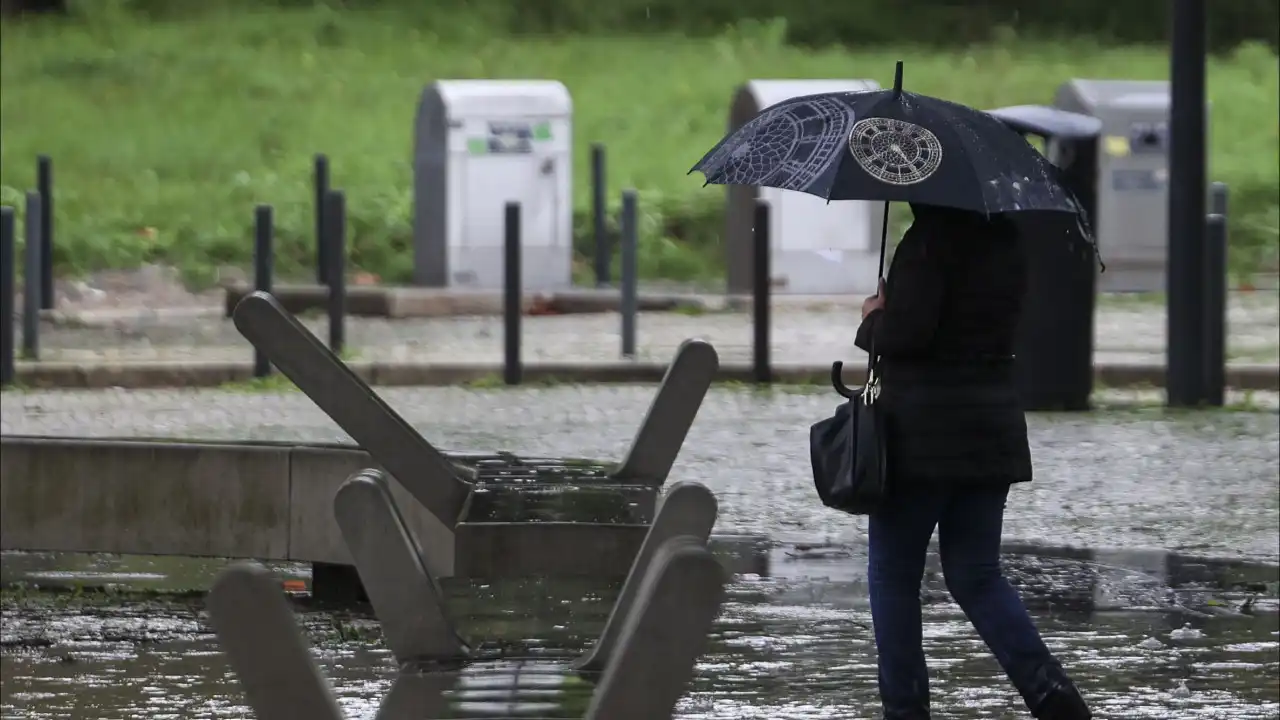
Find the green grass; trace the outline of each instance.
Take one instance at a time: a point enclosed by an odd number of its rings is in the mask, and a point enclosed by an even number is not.
[[[420,17],[387,11],[341,12],[320,8],[202,16],[184,21],[144,22],[106,11],[79,21],[9,21],[0,26],[0,201],[21,207],[21,193],[34,184],[35,155],[46,152],[55,159],[57,262],[65,273],[162,261],[177,264],[191,279],[209,281],[217,264],[249,264],[253,204],[266,202],[276,206],[278,267],[285,275],[300,274],[311,261],[311,157],[318,151],[331,155],[334,185],[347,190],[351,265],[394,281],[405,281],[411,268],[411,129],[417,99],[424,85],[437,78],[556,78],[566,83],[575,100],[575,203],[585,241],[590,142],[607,142],[610,195],[632,186],[641,192],[643,276],[704,280],[721,272],[720,209],[725,194],[685,172],[722,134],[733,89],[748,78],[869,77],[887,84],[895,59],[906,59],[908,87],[982,107],[1050,101],[1058,84],[1071,77],[1160,79],[1168,76],[1168,55],[1160,48],[1105,48],[1083,42],[1032,45],[1016,40],[959,53],[906,47],[865,52],[799,49],[782,44],[780,29],[768,23],[739,27],[711,40],[667,36],[500,39],[462,21],[436,28]],[[1262,45],[1247,45],[1209,66],[1209,93],[1213,102],[1211,176],[1233,185],[1233,262],[1250,266],[1274,262],[1277,246],[1278,80],[1276,56]]]
[[[252,394],[264,393],[271,394],[296,391],[298,387],[286,377],[278,372],[275,372],[263,378],[252,378],[240,381],[234,381],[222,384],[218,389],[230,392],[240,392]]]

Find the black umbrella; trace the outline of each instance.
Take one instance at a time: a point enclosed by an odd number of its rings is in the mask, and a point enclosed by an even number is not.
[[[951,207],[986,214],[1026,211],[1055,211],[1082,214],[1073,193],[1062,184],[1059,171],[1018,133],[989,113],[952,102],[902,90],[902,62],[897,63],[893,90],[825,93],[794,98],[769,107],[723,139],[690,170],[703,172],[708,184],[765,186],[808,193],[830,200],[870,200],[899,201]]]
[[[1006,213],[1053,213],[1066,218],[1075,231],[1067,234],[1092,244],[1085,210],[1063,180],[1061,171],[1013,129],[991,113],[934,97],[902,91],[903,62],[897,62],[893,90],[833,92],[796,97],[768,107],[717,143],[689,172],[702,171],[708,184],[765,186],[808,193],[830,200],[884,200],[879,276],[884,276],[889,202],[896,201],[950,207],[986,215]]]

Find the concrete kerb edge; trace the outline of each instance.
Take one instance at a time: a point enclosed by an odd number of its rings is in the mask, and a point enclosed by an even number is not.
[[[176,388],[215,387],[252,379],[252,361],[151,361],[87,363],[51,361],[17,362],[17,385],[22,388],[39,389]],[[489,382],[502,375],[500,364],[464,364],[354,361],[347,363],[360,378],[375,386],[443,386]],[[528,363],[523,367],[526,385],[557,383],[593,384],[661,382],[668,364],[647,362],[614,362],[610,363]],[[1164,386],[1166,371],[1161,364],[1100,364],[1095,366],[1095,385],[1100,389],[1158,389]],[[1280,366],[1261,364],[1234,365],[1227,368],[1227,384],[1233,390],[1280,392]],[[773,382],[800,385],[826,385],[830,366],[784,365],[773,368]],[[718,382],[752,382],[752,370],[747,363],[724,363],[715,377]],[[845,377],[856,383],[858,370],[851,369]]]
[[[498,316],[504,311],[502,291],[456,290],[437,288],[358,286],[348,287],[347,313],[354,316],[395,319],[463,316],[467,315]],[[526,293],[521,300],[525,312],[540,309],[556,314],[583,314],[619,312],[622,294],[616,289],[575,288],[571,290],[541,293]],[[639,310],[645,312],[666,312],[685,311],[708,312],[722,309],[725,304],[687,293],[671,292],[642,292],[637,299]],[[328,289],[318,285],[282,285],[273,289],[272,295],[291,313],[298,314],[324,310],[328,300]],[[224,285],[223,315],[231,317],[238,302],[254,290],[246,282]]]

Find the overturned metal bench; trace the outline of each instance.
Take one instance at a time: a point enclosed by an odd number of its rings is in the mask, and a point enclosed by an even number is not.
[[[420,548],[405,526],[382,474],[367,470],[348,479],[335,499],[335,513],[400,669],[377,714],[378,720],[415,720],[444,717],[527,718],[584,717],[588,720],[652,720],[669,717],[706,645],[709,630],[724,597],[725,571],[704,545],[716,515],[714,496],[703,486],[681,483],[671,489],[662,504],[600,638],[587,654],[571,664],[468,664],[469,650],[446,616],[438,585],[425,566]],[[342,718],[331,689],[312,660],[281,591],[268,572],[257,565],[239,565],[225,571],[215,583],[208,600],[214,628],[259,720],[290,720],[300,717],[335,720]],[[574,674],[600,680],[584,699],[587,711],[564,715],[544,696]],[[530,706],[512,694],[506,703],[493,702],[494,691],[519,684],[519,668],[543,700]]]
[[[348,478],[334,498],[334,514],[374,611],[381,622],[386,643],[399,663],[449,663],[465,660],[468,653],[446,612],[438,582],[429,571],[423,550],[406,525],[383,473],[367,469]],[[674,484],[663,497],[599,640],[574,666],[586,676],[601,673],[615,655],[627,621],[641,604],[642,588],[657,562],[661,550],[669,541],[689,541],[704,549],[716,520],[717,504],[713,494],[702,484],[683,482]],[[718,565],[717,576],[725,574]]]
[[[710,343],[690,339],[680,346],[625,457],[617,464],[576,463],[511,454],[483,455],[448,455],[435,447],[379,397],[377,393],[269,294],[256,292],[242,299],[232,315],[237,329],[455,537],[449,561],[433,565],[451,567],[453,575],[470,577],[557,574],[571,568],[592,575],[626,566],[639,550],[653,517],[655,503],[718,368],[718,356]],[[552,505],[568,517],[525,523],[521,514],[537,513]],[[438,559],[442,549],[428,548]]]

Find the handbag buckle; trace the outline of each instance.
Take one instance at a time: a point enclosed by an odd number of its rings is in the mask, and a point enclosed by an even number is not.
[[[880,391],[879,380],[874,371],[869,371],[867,381],[863,388],[862,397],[864,404],[869,405],[873,404],[878,398]]]

